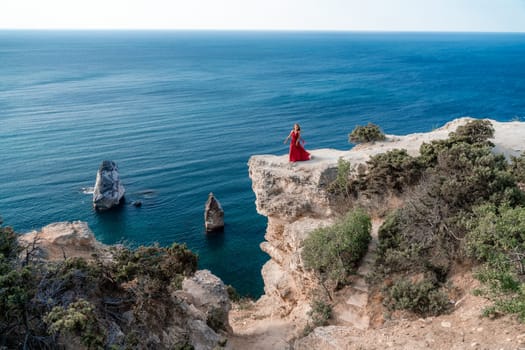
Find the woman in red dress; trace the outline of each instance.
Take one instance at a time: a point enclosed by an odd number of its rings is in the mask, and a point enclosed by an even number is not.
[[[303,161],[310,160],[310,153],[306,151],[300,141],[305,142],[301,138],[300,132],[300,128],[299,124],[295,124],[293,129],[283,143],[287,143],[290,138],[291,138],[289,154],[289,162]]]

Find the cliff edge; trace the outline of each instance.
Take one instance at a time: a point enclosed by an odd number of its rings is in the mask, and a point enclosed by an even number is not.
[[[302,242],[316,228],[332,223],[336,215],[336,209],[327,187],[336,177],[338,161],[341,157],[350,162],[353,166],[365,163],[371,156],[395,149],[404,149],[412,156],[418,155],[421,143],[446,138],[459,126],[474,119],[465,117],[450,122],[438,129],[427,133],[417,133],[404,136],[388,135],[385,141],[358,145],[349,150],[320,149],[311,151],[313,159],[305,162],[289,163],[287,155],[256,155],[251,157],[248,163],[252,187],[256,196],[256,205],[258,213],[269,218],[264,241],[260,248],[269,255],[270,259],[263,267],[262,272],[265,294],[254,306],[253,312],[259,320],[249,322],[239,313],[229,319],[233,324],[234,331],[257,334],[257,322],[264,324],[263,320],[287,320],[288,333],[284,336],[290,340],[299,334],[306,323],[309,297],[316,286],[315,279],[303,267],[301,256]],[[490,120],[496,132],[491,140],[495,144],[494,151],[507,157],[520,155],[525,149],[523,138],[525,134],[525,122],[499,122]],[[357,335],[356,329],[360,328],[364,332],[368,326],[366,316],[366,295],[357,321],[350,318],[343,326],[351,326],[347,330],[336,328],[319,329],[311,334],[309,340],[297,343],[296,348],[325,348],[330,349],[349,348],[348,342],[325,338],[321,341],[313,339],[328,334],[332,337],[336,334]],[[252,348],[265,349],[265,345],[252,343]],[[346,294],[347,303],[351,304],[356,298]],[[339,347],[325,345],[329,343],[347,345]],[[473,306],[481,308],[480,303],[473,302]],[[243,319],[244,324],[234,321]],[[375,220],[376,231],[379,223]]]

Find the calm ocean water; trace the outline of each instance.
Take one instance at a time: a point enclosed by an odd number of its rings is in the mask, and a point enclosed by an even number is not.
[[[525,34],[486,34],[258,32],[160,32],[138,31],[106,32],[0,31],[0,213],[5,223],[21,233],[57,221],[86,220],[98,238],[105,243],[126,242],[133,244],[184,242],[200,256],[200,268],[208,268],[242,292],[257,296],[262,293],[261,267],[268,257],[258,249],[264,238],[266,219],[257,215],[246,163],[252,154],[285,154],[288,146],[281,144],[295,121],[301,123],[307,148],[348,148],[347,135],[357,123],[376,122],[388,133],[401,134],[428,131],[458,116],[488,117],[502,121],[525,118]],[[91,206],[91,197],[82,190],[93,186],[98,165],[105,159],[117,161],[129,200],[142,199],[143,207],[126,206],[116,212],[96,213]],[[203,229],[203,208],[209,192],[213,191],[225,209],[226,230],[223,234],[206,236]]]

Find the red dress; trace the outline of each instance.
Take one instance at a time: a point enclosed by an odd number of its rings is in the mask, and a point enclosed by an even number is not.
[[[305,150],[300,141],[298,143],[297,141],[300,136],[300,134],[293,131],[292,131],[290,135],[291,135],[291,140],[289,154],[289,161],[291,162],[302,161],[310,160],[310,153]]]

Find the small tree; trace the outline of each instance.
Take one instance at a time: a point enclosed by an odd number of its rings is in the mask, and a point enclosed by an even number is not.
[[[2,227],[0,219],[0,337],[0,347],[17,348],[29,348],[35,345],[33,335],[40,335],[39,322],[33,320],[33,312],[37,311],[33,301],[37,286],[36,276],[37,272],[36,268],[31,264],[27,264],[23,265],[18,255],[23,251],[22,247],[18,244],[17,235],[11,227]]]
[[[332,193],[337,195],[341,195],[344,197],[349,197],[351,193],[351,185],[352,167],[350,161],[346,160],[341,156],[338,160],[337,174],[336,178],[329,186],[328,190]]]
[[[511,156],[510,172],[516,180],[520,185],[523,189],[523,187],[525,183],[525,153],[521,153],[518,157]]]
[[[395,149],[371,157],[367,162],[368,171],[361,181],[363,182],[360,186],[367,195],[377,195],[391,192],[400,193],[409,185],[415,185],[421,176],[422,172],[417,159],[409,155],[405,149]]]
[[[372,123],[368,123],[368,125],[364,126],[356,126],[353,131],[349,135],[349,143],[364,143],[368,142],[381,141],[386,139],[385,135],[378,126]]]
[[[493,138],[495,130],[489,120],[483,119],[485,120],[474,120],[469,122],[464,125],[461,125],[457,127],[456,131],[450,134],[451,138],[459,141],[463,141],[471,144],[478,143],[484,143],[488,142],[488,139]]]

